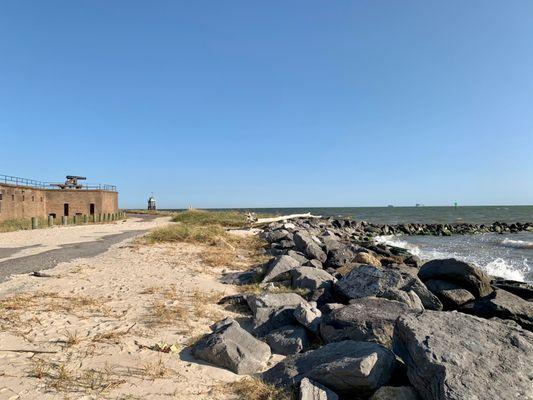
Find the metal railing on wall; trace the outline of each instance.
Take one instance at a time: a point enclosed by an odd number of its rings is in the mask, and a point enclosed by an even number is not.
[[[5,184],[17,186],[21,186],[41,189],[64,190],[58,186],[57,187],[58,183],[50,182],[44,182],[31,179],[5,175],[0,174],[0,184]],[[77,190],[93,190],[116,191],[117,189],[116,185],[103,184],[84,184],[72,189]]]

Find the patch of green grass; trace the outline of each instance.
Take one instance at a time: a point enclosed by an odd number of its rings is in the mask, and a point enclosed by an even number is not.
[[[215,211],[193,210],[176,213],[172,220],[175,222],[180,222],[189,225],[216,225],[224,227],[245,227],[247,222],[245,213],[234,211]]]
[[[10,220],[2,221],[0,223],[0,232],[8,232],[20,230],[27,230],[32,228],[31,221],[31,219],[12,219],[14,220]]]
[[[199,243],[213,245],[220,243],[227,234],[221,226],[214,225],[198,226],[192,226],[184,224],[176,224],[155,229],[145,236],[145,240],[149,243],[172,242],[178,242]]]

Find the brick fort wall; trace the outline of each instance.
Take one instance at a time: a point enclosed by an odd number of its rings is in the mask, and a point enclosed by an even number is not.
[[[65,211],[68,211],[68,215],[71,216],[78,214],[89,216],[94,209],[94,214],[107,213],[114,213],[118,212],[118,193],[113,191],[94,190],[44,189],[35,189],[22,186],[17,186],[0,184],[0,221],[36,217],[41,218],[45,218],[52,214],[59,218],[65,215]]]

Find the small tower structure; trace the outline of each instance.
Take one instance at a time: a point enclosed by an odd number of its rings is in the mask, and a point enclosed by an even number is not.
[[[148,210],[156,210],[156,201],[152,194],[149,198],[148,201]]]

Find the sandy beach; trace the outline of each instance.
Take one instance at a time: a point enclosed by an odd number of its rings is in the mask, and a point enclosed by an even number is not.
[[[0,321],[0,399],[223,399],[220,389],[223,383],[239,379],[237,374],[202,363],[192,362],[187,346],[208,330],[211,323],[232,313],[215,304],[221,296],[235,292],[234,286],[219,284],[218,279],[226,267],[207,267],[200,257],[203,247],[186,243],[146,245],[129,238],[111,246],[107,251],[95,257],[75,259],[61,263],[45,272],[50,277],[37,277],[26,274],[15,275],[0,284],[0,305],[3,310]],[[0,234],[1,248],[24,248],[7,256],[3,260],[25,257],[59,248],[64,244],[89,242],[124,231],[135,231],[168,224],[168,218],[159,218],[144,222],[133,218],[123,223]],[[248,261],[241,259],[243,266]]]

